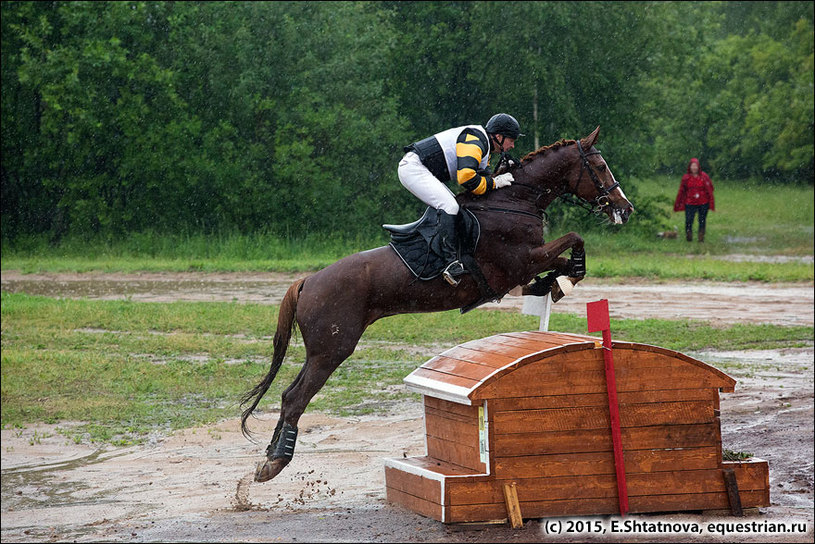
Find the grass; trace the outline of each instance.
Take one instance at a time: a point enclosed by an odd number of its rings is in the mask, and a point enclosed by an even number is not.
[[[141,442],[152,432],[165,432],[239,416],[238,399],[268,371],[277,307],[258,304],[63,300],[3,292],[2,297],[2,428],[19,428],[31,422],[84,422],[61,431],[69,438],[121,445]],[[456,312],[395,316],[378,321],[367,330],[355,354],[336,371],[308,408],[345,415],[381,411],[404,399],[419,399],[402,387],[402,379],[430,357],[456,344],[502,332],[537,329],[538,318],[510,312],[479,310],[460,315]],[[697,321],[611,320],[615,339],[647,343],[681,351],[709,349],[763,349],[812,345],[813,328],[746,325],[715,327]],[[282,389],[294,380],[306,353],[296,336],[276,380],[261,405],[261,410],[276,410]],[[555,331],[585,333],[586,319],[567,314],[554,314],[549,325]]]
[[[642,277],[667,280],[700,278],[708,280],[786,282],[812,281],[815,276],[812,262],[797,261],[776,263],[736,262],[722,258],[734,254],[761,256],[810,257],[813,253],[813,185],[770,185],[757,182],[716,182],[716,211],[709,213],[706,243],[686,242],[681,235],[684,228],[684,214],[671,212],[678,181],[667,177],[624,181],[628,187],[635,187],[639,200],[652,200],[666,217],[663,230],[679,230],[680,239],[659,239],[654,228],[639,224],[636,212],[628,225],[590,230],[582,233],[586,241],[589,275],[596,277]],[[385,245],[388,241],[383,230],[373,230],[369,236],[343,239],[341,235],[329,238],[319,236],[283,238],[266,233],[246,235],[222,234],[218,236],[134,234],[119,240],[68,239],[57,247],[50,246],[44,238],[32,238],[2,243],[2,269],[27,272],[112,272],[165,271],[241,272],[262,271],[292,272],[317,270],[357,251]],[[574,228],[566,225],[547,234],[547,240],[551,240]]]

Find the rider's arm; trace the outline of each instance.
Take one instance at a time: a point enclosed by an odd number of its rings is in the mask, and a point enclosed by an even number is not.
[[[456,177],[458,184],[468,191],[478,195],[482,195],[489,191],[494,189],[494,183],[492,177],[485,172],[479,170],[479,166],[484,156],[488,151],[488,143],[484,135],[473,129],[465,129],[458,138],[456,146],[457,162],[457,172]]]

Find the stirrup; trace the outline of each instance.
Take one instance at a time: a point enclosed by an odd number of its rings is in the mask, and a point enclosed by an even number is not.
[[[462,275],[465,273],[464,266],[457,260],[449,264],[442,274],[444,278],[451,286],[456,287],[461,281],[455,278]]]

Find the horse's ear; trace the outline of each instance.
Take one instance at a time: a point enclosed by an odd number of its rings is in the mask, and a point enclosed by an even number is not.
[[[600,126],[598,126],[590,135],[585,138],[581,139],[581,145],[586,149],[590,149],[596,142],[599,135]]]

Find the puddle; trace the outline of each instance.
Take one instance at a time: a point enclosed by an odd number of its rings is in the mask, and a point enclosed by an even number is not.
[[[80,468],[102,463],[126,454],[126,451],[106,451],[101,449],[77,458],[36,464],[22,465],[2,470],[2,485],[3,508],[10,511],[35,508],[49,508],[68,505],[74,506],[103,504],[116,501],[106,498],[111,489],[104,492],[94,491],[86,481],[65,479],[62,475]]]

